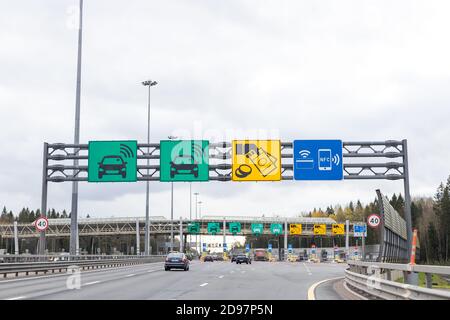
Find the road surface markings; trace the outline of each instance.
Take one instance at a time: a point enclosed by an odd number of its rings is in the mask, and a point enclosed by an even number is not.
[[[137,275],[135,274],[130,274],[128,275],[124,276],[126,277],[131,277]]]
[[[100,281],[92,281],[94,282],[89,282],[83,285],[87,285],[85,286],[96,284],[102,282]]]
[[[305,268],[308,274],[308,275],[312,275],[311,271],[310,270],[306,265],[304,262],[303,265]]]
[[[220,275],[219,277],[221,280],[224,276],[225,275]]]
[[[308,300],[316,300],[315,293],[315,289],[320,285],[326,282],[334,280],[344,278],[342,277],[337,277],[333,278],[327,279],[314,283],[308,290],[307,297],[308,295]]]
[[[24,299],[27,297],[23,296],[18,296],[20,297],[16,297],[7,299],[5,300],[17,300]]]
[[[204,286],[208,285],[208,283],[204,283],[200,285],[200,287],[204,287]]]
[[[43,279],[56,278],[68,276],[67,272],[63,272],[59,273],[45,276],[24,276],[24,278],[11,279],[5,280],[0,280],[0,284],[5,283],[14,282],[25,281]],[[116,272],[124,271],[128,269],[132,269],[138,267],[138,266],[124,266],[120,267],[102,269],[98,269],[86,271],[80,270],[82,275],[83,274],[87,274],[104,273],[112,273]],[[153,264],[160,264],[163,262],[157,262]]]
[[[156,269],[152,269],[154,270],[148,270],[147,273],[155,272],[159,270]]]

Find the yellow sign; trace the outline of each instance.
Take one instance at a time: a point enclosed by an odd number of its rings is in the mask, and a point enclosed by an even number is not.
[[[326,235],[326,225],[324,224],[314,224],[314,235]]]
[[[233,157],[232,164],[232,181],[277,181],[281,180],[281,144],[279,140],[234,140],[232,144],[233,149],[232,150]]]
[[[344,224],[333,224],[332,227],[332,234],[335,235],[344,235],[345,233]]]
[[[300,224],[290,224],[290,234],[295,235],[301,235],[302,233],[302,225]]]

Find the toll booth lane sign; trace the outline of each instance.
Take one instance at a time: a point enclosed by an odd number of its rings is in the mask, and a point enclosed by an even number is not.
[[[290,224],[290,234],[293,235],[301,235],[302,233],[302,225],[300,224]]]
[[[238,222],[230,222],[229,225],[229,229],[230,233],[232,233],[233,235],[237,235],[236,234],[241,232],[241,224]]]
[[[281,144],[279,140],[233,140],[232,145],[232,181],[281,181]]]
[[[326,224],[314,224],[314,235],[326,235]]]
[[[183,182],[209,181],[209,141],[205,140],[180,140],[176,141],[172,140],[164,140],[160,142],[160,181],[165,182]]]
[[[209,222],[207,226],[207,230],[210,234],[214,235],[220,232],[221,231],[220,227],[220,223],[216,222]]]
[[[137,141],[90,141],[88,147],[88,182],[137,182]]]
[[[263,232],[263,224],[261,223],[252,223],[251,226],[252,234],[257,235],[261,235]]]
[[[293,143],[293,164],[294,180],[343,180],[343,169],[342,152],[343,146],[341,140],[295,140]]]
[[[345,228],[344,224],[332,224],[332,234],[335,235],[344,235],[345,233]]]
[[[200,231],[200,223],[196,223],[198,222],[194,223],[190,223],[188,226],[188,232],[192,234],[198,234]]]
[[[272,223],[270,227],[271,233],[275,235],[279,235],[282,234],[283,230],[283,228],[282,224]]]

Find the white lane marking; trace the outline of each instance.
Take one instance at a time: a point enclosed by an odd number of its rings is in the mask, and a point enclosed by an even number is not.
[[[204,286],[208,285],[208,283],[204,283],[200,285],[200,287],[204,287]]]
[[[89,282],[83,285],[85,285],[86,286],[96,284],[102,282],[100,281],[92,281],[94,282]]]
[[[153,270],[148,270],[147,273],[155,272],[159,270],[155,269]]]
[[[12,279],[4,280],[0,280],[0,284],[5,283],[24,281],[43,279],[54,278],[63,277],[68,275],[64,270],[63,272],[55,274],[44,276],[25,276],[24,278]],[[108,273],[111,273],[123,271],[130,269],[134,269],[138,267],[145,266],[143,265],[137,265],[135,266],[127,266],[112,268],[97,269],[86,271],[80,270],[82,274]],[[157,264],[161,264],[164,262],[154,262],[156,263],[151,263],[157,265]]]
[[[23,296],[18,296],[20,297],[16,297],[7,299],[4,300],[17,300],[24,299],[27,297]]]
[[[308,300],[316,300],[315,293],[315,289],[320,285],[325,282],[343,278],[345,277],[334,277],[336,278],[331,278],[320,281],[315,283],[308,289],[308,293],[307,294]]]
[[[219,277],[221,280],[224,276],[225,275],[220,275]]]
[[[135,274],[129,274],[124,277],[131,277],[137,275]]]
[[[312,275],[311,271],[310,270],[306,265],[304,262],[303,265],[305,268],[308,274],[308,275]]]

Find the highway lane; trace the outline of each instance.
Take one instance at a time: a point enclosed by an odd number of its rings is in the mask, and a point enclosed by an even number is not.
[[[296,262],[254,262],[249,265],[239,265],[229,262],[206,262],[192,261],[190,271],[186,272],[179,270],[165,272],[162,263],[155,263],[112,269],[105,269],[81,272],[81,289],[69,289],[65,286],[69,275],[49,275],[49,276],[0,281],[0,299],[51,299],[74,300],[119,299],[123,300],[134,299],[144,300],[148,299],[177,300],[239,300],[258,299],[265,300],[282,299],[295,300],[308,298],[308,289],[315,283],[324,280],[343,276],[346,265],[341,264],[325,263],[320,264]],[[338,299],[342,296],[329,289],[323,290],[319,286],[316,291],[316,299],[328,299],[332,298]]]

